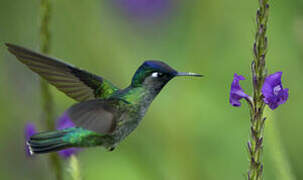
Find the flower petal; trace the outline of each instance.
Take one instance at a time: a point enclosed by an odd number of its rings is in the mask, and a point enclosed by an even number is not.
[[[56,129],[60,130],[63,129],[68,128],[76,126],[75,125],[71,120],[67,113],[68,112],[64,112],[62,116],[58,118],[56,126]]]
[[[270,75],[265,78],[264,83],[261,90],[264,97],[263,99],[266,104],[273,110],[277,108],[279,105],[283,104],[287,101],[288,97],[288,89],[283,89],[282,83],[281,80],[282,72],[277,72],[275,73]]]
[[[80,150],[80,148],[69,148],[67,149],[66,149],[59,151],[58,152],[59,155],[64,158],[68,158],[73,155],[79,152]]]
[[[241,104],[240,100],[243,98],[247,98],[249,97],[244,91],[241,87],[239,83],[240,80],[244,80],[246,79],[242,76],[235,73],[234,76],[233,81],[231,85],[230,93],[230,97],[229,101],[231,105],[236,107],[241,106]]]
[[[281,82],[281,80],[282,72],[278,72],[273,74],[272,74],[266,77],[264,81],[264,83],[262,89],[262,94],[266,97],[268,97],[272,95],[273,93],[274,87],[278,87],[280,85],[282,89]]]

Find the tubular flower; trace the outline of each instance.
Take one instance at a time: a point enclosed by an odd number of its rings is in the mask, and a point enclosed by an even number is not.
[[[239,83],[240,80],[244,80],[246,79],[242,76],[235,73],[234,76],[231,86],[230,93],[230,97],[229,101],[231,105],[237,107],[241,106],[241,104],[240,100],[243,98],[247,99],[251,97],[247,95],[241,87]]]
[[[266,104],[273,110],[276,109],[279,105],[283,104],[287,101],[288,97],[288,89],[283,89],[283,87],[281,81],[282,72],[277,72],[275,73],[270,75],[265,78],[264,83],[262,89],[262,93],[264,97],[263,99]]]

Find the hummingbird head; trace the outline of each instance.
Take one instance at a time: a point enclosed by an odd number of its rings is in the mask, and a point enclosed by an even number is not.
[[[134,87],[144,86],[151,90],[154,90],[155,92],[159,92],[166,84],[169,81],[173,78],[177,76],[193,76],[202,77],[202,75],[194,73],[190,73],[178,72],[174,69],[165,63],[160,61],[152,60],[148,60],[150,61],[145,61],[138,69],[134,75],[133,77],[131,86]]]

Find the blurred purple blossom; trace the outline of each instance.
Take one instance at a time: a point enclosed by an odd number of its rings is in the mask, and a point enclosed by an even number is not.
[[[229,101],[232,106],[237,106],[235,107],[241,106],[241,104],[240,100],[243,98],[249,98],[249,97],[244,91],[241,87],[239,83],[240,80],[244,80],[246,79],[242,76],[235,73],[234,76],[231,86],[230,93],[230,97]]]
[[[145,23],[148,21],[155,21],[160,20],[167,16],[171,10],[173,3],[172,5],[172,0],[113,0],[114,5],[121,10],[121,12],[127,16],[128,17],[133,19],[134,20],[140,21]]]
[[[281,80],[282,72],[277,72],[275,73],[270,75],[265,78],[264,83],[262,89],[262,93],[264,97],[263,99],[266,104],[273,110],[276,109],[279,105],[283,104],[287,101],[288,97],[288,89],[283,89],[283,88]]]
[[[75,126],[73,122],[71,120],[66,112],[57,120],[56,128],[57,130],[61,130],[66,128],[70,128]],[[31,139],[30,138],[31,136],[37,133],[36,129],[35,124],[31,123],[27,123],[25,127],[25,138],[26,142]],[[81,149],[77,148],[69,148],[59,151],[58,153],[61,157],[66,158],[70,157],[72,155],[77,153]],[[30,156],[31,156],[30,150],[27,144],[25,144],[25,150],[27,155]]]
[[[62,116],[58,118],[56,126],[56,129],[61,130],[67,128],[75,127],[75,125],[71,120],[68,115],[67,112],[64,112]],[[67,158],[74,154],[78,153],[81,150],[78,148],[69,148],[67,149],[66,149],[59,151],[58,152],[59,155],[64,158]]]
[[[67,149],[66,149],[58,151],[58,153],[61,157],[66,158],[68,158],[73,155],[78,153],[80,150],[79,148],[69,148]]]
[[[71,120],[67,113],[68,112],[64,112],[61,117],[59,117],[56,123],[56,129],[61,130],[66,128],[75,127],[75,125]]]
[[[26,155],[29,157],[33,155],[30,152],[29,146],[27,145],[27,141],[29,140],[31,136],[37,133],[36,129],[35,124],[31,123],[27,123],[25,126],[25,132],[24,130],[25,135],[24,133],[25,137],[25,149]]]

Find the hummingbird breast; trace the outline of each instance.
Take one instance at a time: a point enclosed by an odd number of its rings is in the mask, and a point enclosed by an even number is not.
[[[113,133],[110,135],[113,137],[114,141],[114,146],[116,146],[130,134],[133,132],[140,123],[144,116],[148,108],[149,107],[144,106],[140,105],[142,106],[133,106],[126,109],[128,110],[121,114],[120,118],[118,118],[117,122],[117,126]]]
[[[112,145],[113,143],[112,147],[114,147],[127,137],[128,135],[134,131],[141,121],[147,111],[148,108],[151,103],[157,94],[158,93],[150,93],[150,91],[146,91],[146,89],[142,88],[137,88],[133,89],[131,88],[124,91],[125,95],[123,96],[119,96],[120,101],[119,106],[120,112],[122,112],[118,118],[116,120],[116,127],[115,129],[110,135],[113,140]],[[123,100],[120,99],[122,98]],[[130,102],[128,103],[125,102]]]

